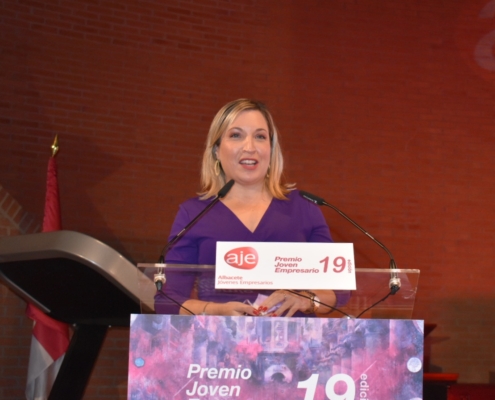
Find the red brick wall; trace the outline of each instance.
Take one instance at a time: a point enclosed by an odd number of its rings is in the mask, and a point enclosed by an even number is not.
[[[0,399],[18,399],[23,398],[27,375],[27,370],[29,355],[29,348],[31,339],[32,323],[25,315],[26,303],[13,293],[4,285],[0,283]],[[34,217],[25,211],[17,201],[0,185],[0,237],[11,236],[27,233],[33,233],[38,231],[40,226]]]
[[[25,317],[26,303],[16,296],[2,284],[0,284],[0,318],[1,318],[0,331],[0,398],[5,399],[19,399],[23,398],[27,375],[27,370],[32,324],[30,320]]]
[[[422,269],[415,316],[439,325],[432,334],[431,361],[438,370],[460,373],[460,382],[487,382],[489,371],[495,371],[493,329],[495,325],[494,264],[494,159],[495,69],[491,33],[495,28],[495,20],[489,0],[433,0],[426,2],[320,0],[270,1],[253,0],[125,1],[2,1],[1,32],[0,183],[30,213],[42,219],[46,166],[54,134],[59,134],[61,149],[58,158],[64,228],[80,231],[101,239],[134,261],[155,261],[164,242],[179,203],[198,190],[199,163],[206,132],[216,109],[233,98],[254,97],[265,101],[271,107],[281,133],[287,162],[286,177],[340,207],[392,250],[400,267]],[[354,242],[358,267],[387,267],[386,255],[331,211],[324,210],[336,240]],[[98,385],[118,392],[125,381],[125,352],[117,342],[125,340],[125,333],[117,332],[107,341],[100,367],[111,374],[113,366],[120,371],[113,382],[95,374],[86,398],[95,398]],[[121,355],[120,366],[114,366],[113,350]]]

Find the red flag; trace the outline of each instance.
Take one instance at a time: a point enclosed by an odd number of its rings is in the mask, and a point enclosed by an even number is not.
[[[47,183],[44,215],[42,232],[48,232],[61,230],[61,218],[59,194],[56,158],[54,156],[50,158],[48,165],[47,178]]]
[[[42,312],[32,305],[28,303],[26,314],[34,323],[26,391],[26,399],[31,400],[42,400],[47,399],[56,377],[69,343],[69,332],[68,325],[55,320]],[[48,163],[47,184],[43,225],[43,232],[61,230],[61,219],[56,162],[55,155],[58,148],[57,137],[53,146],[54,152]]]

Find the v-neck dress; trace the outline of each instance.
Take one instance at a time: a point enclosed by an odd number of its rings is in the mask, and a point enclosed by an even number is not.
[[[166,263],[187,264],[214,265],[216,261],[216,241],[264,242],[332,242],[328,226],[320,209],[316,205],[301,197],[296,189],[287,194],[288,200],[273,199],[253,233],[249,230],[228,207],[220,201],[206,214],[169,250],[166,256]],[[181,304],[189,298],[196,281],[199,300],[218,302],[255,300],[258,293],[268,294],[272,292],[260,291],[214,290],[214,273],[168,273],[165,288],[166,293]],[[181,204],[169,237],[169,241],[207,206],[214,199],[202,200],[194,198]],[[178,312],[178,306],[170,302],[161,292],[155,298],[155,309],[157,313],[173,314]],[[349,291],[337,292],[337,306],[345,303],[349,297]]]

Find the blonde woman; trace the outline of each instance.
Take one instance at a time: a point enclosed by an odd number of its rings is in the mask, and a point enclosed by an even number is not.
[[[201,171],[202,191],[199,197],[188,200],[181,205],[170,234],[171,239],[180,231],[213,200],[224,184],[232,179],[236,182],[229,192],[182,237],[166,254],[166,263],[215,265],[216,241],[277,242],[332,242],[330,231],[322,214],[317,206],[301,197],[293,187],[282,182],[283,159],[276,128],[271,115],[263,103],[246,99],[238,99],[223,106],[213,119],[207,138]],[[347,300],[348,292],[336,293],[332,291],[301,291],[305,298],[281,289],[273,292],[214,290],[214,274],[191,274],[169,275],[165,288],[166,293],[195,314],[222,315],[256,315],[280,303],[275,316],[325,316],[332,310],[317,301],[336,307]],[[160,292],[156,298],[156,313],[188,312],[177,307],[172,311]],[[268,296],[257,310],[248,303],[254,301],[260,292]],[[191,291],[196,283],[198,298],[190,298]]]

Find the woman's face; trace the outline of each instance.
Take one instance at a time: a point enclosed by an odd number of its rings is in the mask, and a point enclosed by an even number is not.
[[[221,138],[220,144],[216,151],[216,156],[221,164],[226,177],[226,181],[233,179],[239,184],[248,185],[263,185],[265,177],[267,173],[270,162],[271,146],[268,125],[262,113],[256,110],[248,110],[240,113],[237,117],[224,133]]]

